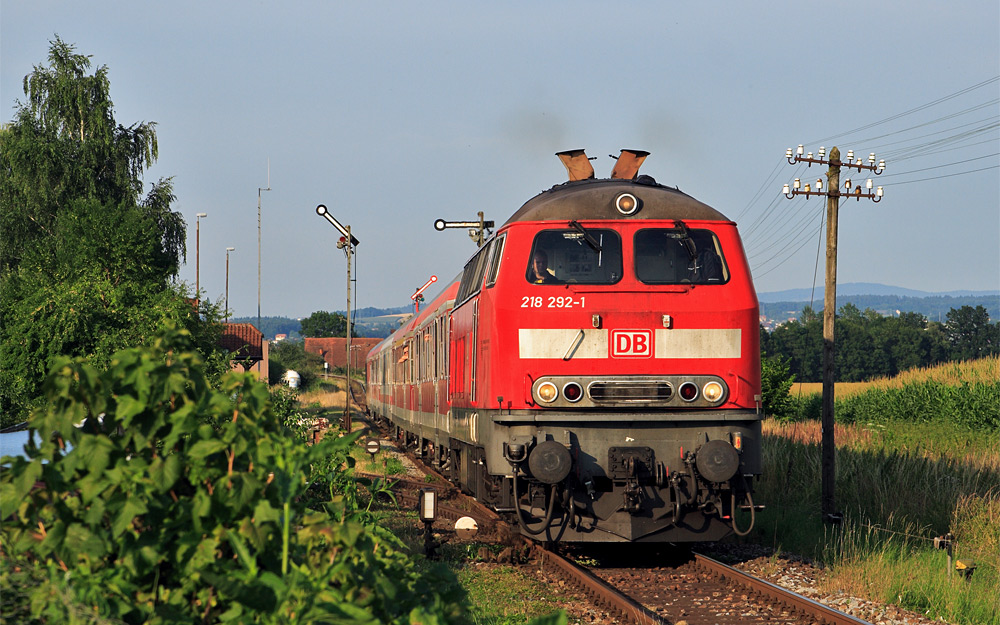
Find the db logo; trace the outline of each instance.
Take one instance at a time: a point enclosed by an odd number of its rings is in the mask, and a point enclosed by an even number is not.
[[[652,330],[612,330],[610,334],[611,346],[611,356],[617,358],[648,358],[652,356]]]

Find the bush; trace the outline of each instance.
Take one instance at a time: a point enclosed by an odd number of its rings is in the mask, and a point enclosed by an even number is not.
[[[778,356],[771,357],[763,356],[761,363],[761,384],[762,404],[765,414],[780,420],[788,420],[794,416],[794,405],[790,396],[789,391],[794,381],[794,377],[789,373],[789,360]]]
[[[418,570],[390,533],[367,524],[350,500],[337,492],[321,513],[306,509],[301,496],[321,476],[336,488],[338,476],[318,475],[313,466],[352,466],[347,451],[357,437],[330,438],[310,447],[283,426],[273,413],[266,386],[241,373],[224,376],[219,390],[211,389],[187,332],[170,329],[149,348],[118,352],[103,374],[81,359],[60,359],[45,382],[46,405],[31,418],[27,458],[5,458],[0,483],[4,589],[27,569],[39,583],[3,594],[3,613],[30,605],[32,616],[46,622],[203,623],[449,623],[462,619],[461,594],[454,577],[440,569]]]

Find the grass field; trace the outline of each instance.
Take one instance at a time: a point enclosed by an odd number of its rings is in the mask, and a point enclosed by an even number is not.
[[[873,388],[881,389],[894,388],[901,388],[908,384],[927,382],[938,382],[949,385],[957,386],[985,381],[1000,381],[1000,356],[969,361],[946,363],[929,367],[910,370],[892,378],[878,378],[864,382],[835,382],[835,399],[843,399]],[[802,396],[822,393],[822,382],[799,382],[793,384],[789,392],[793,396]]]
[[[831,571],[825,582],[830,588],[895,604],[952,622],[1000,625],[1000,431],[991,425],[996,414],[973,420],[956,414],[919,414],[919,419],[902,419],[895,415],[916,415],[918,411],[910,405],[906,410],[885,410],[875,418],[835,426],[836,456],[835,503],[845,520],[840,526],[824,525],[820,518],[820,426],[819,422],[780,423],[772,420],[764,422],[764,475],[755,498],[769,506],[759,517],[753,539],[776,548],[821,559]],[[897,401],[922,406],[935,406],[935,397],[920,395],[935,392],[949,395],[949,406],[965,404],[967,411],[997,411],[988,391],[1000,385],[1000,358],[963,363],[955,363],[908,372],[896,378],[837,386],[837,417],[851,400],[882,397],[882,407]],[[946,552],[934,549],[933,538],[949,532],[955,536],[955,559],[974,560],[977,568],[969,580],[954,572],[948,576]],[[968,423],[984,424],[988,427],[969,427]],[[803,384],[803,394],[812,388]]]

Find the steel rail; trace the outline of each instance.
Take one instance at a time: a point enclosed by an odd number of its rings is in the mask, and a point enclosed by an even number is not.
[[[626,620],[637,625],[665,625],[669,622],[623,594],[585,569],[547,549],[541,547],[539,561],[541,566],[552,565],[563,575],[569,578],[579,586],[593,601],[597,605],[617,612]]]
[[[743,572],[701,554],[693,553],[697,564],[714,575],[749,589],[770,599],[778,601],[790,608],[817,618],[830,625],[872,625],[867,621],[862,620],[776,585]]]

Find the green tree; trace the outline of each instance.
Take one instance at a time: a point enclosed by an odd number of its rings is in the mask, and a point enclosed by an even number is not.
[[[273,383],[280,383],[286,371],[293,370],[300,374],[300,388],[307,389],[316,381],[323,370],[323,358],[317,354],[305,352],[303,343],[287,340],[272,344],[269,356],[269,380]]]
[[[956,360],[966,360],[979,358],[1000,353],[1000,324],[991,324],[987,310],[981,305],[974,308],[970,306],[963,306],[958,309],[951,309],[947,314],[947,320],[945,324],[947,338],[951,347],[951,357]]]
[[[822,379],[822,317],[807,306],[798,320],[791,321],[775,329],[766,343],[767,352],[773,356],[782,356],[788,359],[789,370],[797,379],[805,381],[818,381]]]
[[[22,420],[37,397],[51,358],[60,355],[83,356],[105,365],[117,350],[145,342],[165,320],[173,319],[191,330],[205,354],[213,350],[218,335],[211,322],[219,317],[210,305],[198,311],[185,299],[186,291],[172,282],[185,256],[185,222],[179,213],[170,210],[174,198],[170,179],[160,179],[143,198],[142,173],[158,156],[154,122],[125,127],[115,122],[106,66],[88,74],[92,61],[58,38],[51,42],[48,66],[37,66],[24,80],[25,103],[18,103],[14,120],[0,132],[0,286],[0,414],[6,422]]]
[[[114,120],[107,66],[101,66],[91,75],[86,74],[91,65],[90,57],[75,53],[74,48],[57,37],[50,45],[49,66],[38,66],[22,81],[27,102],[18,102],[14,121],[0,133],[0,203],[4,207],[0,214],[0,273],[16,268],[27,250],[39,245],[51,250],[45,241],[52,233],[57,215],[73,201],[82,198],[95,199],[105,204],[138,205],[157,222],[160,246],[158,260],[172,276],[176,274],[185,251],[184,222],[180,215],[169,211],[169,203],[172,198],[169,180],[157,182],[141,204],[142,172],[157,159],[158,150],[154,123],[137,123],[125,128]]]
[[[317,311],[301,321],[301,333],[303,337],[317,338],[338,337],[346,337],[346,330],[347,322],[345,314],[337,312]],[[352,326],[352,337],[358,336]]]

